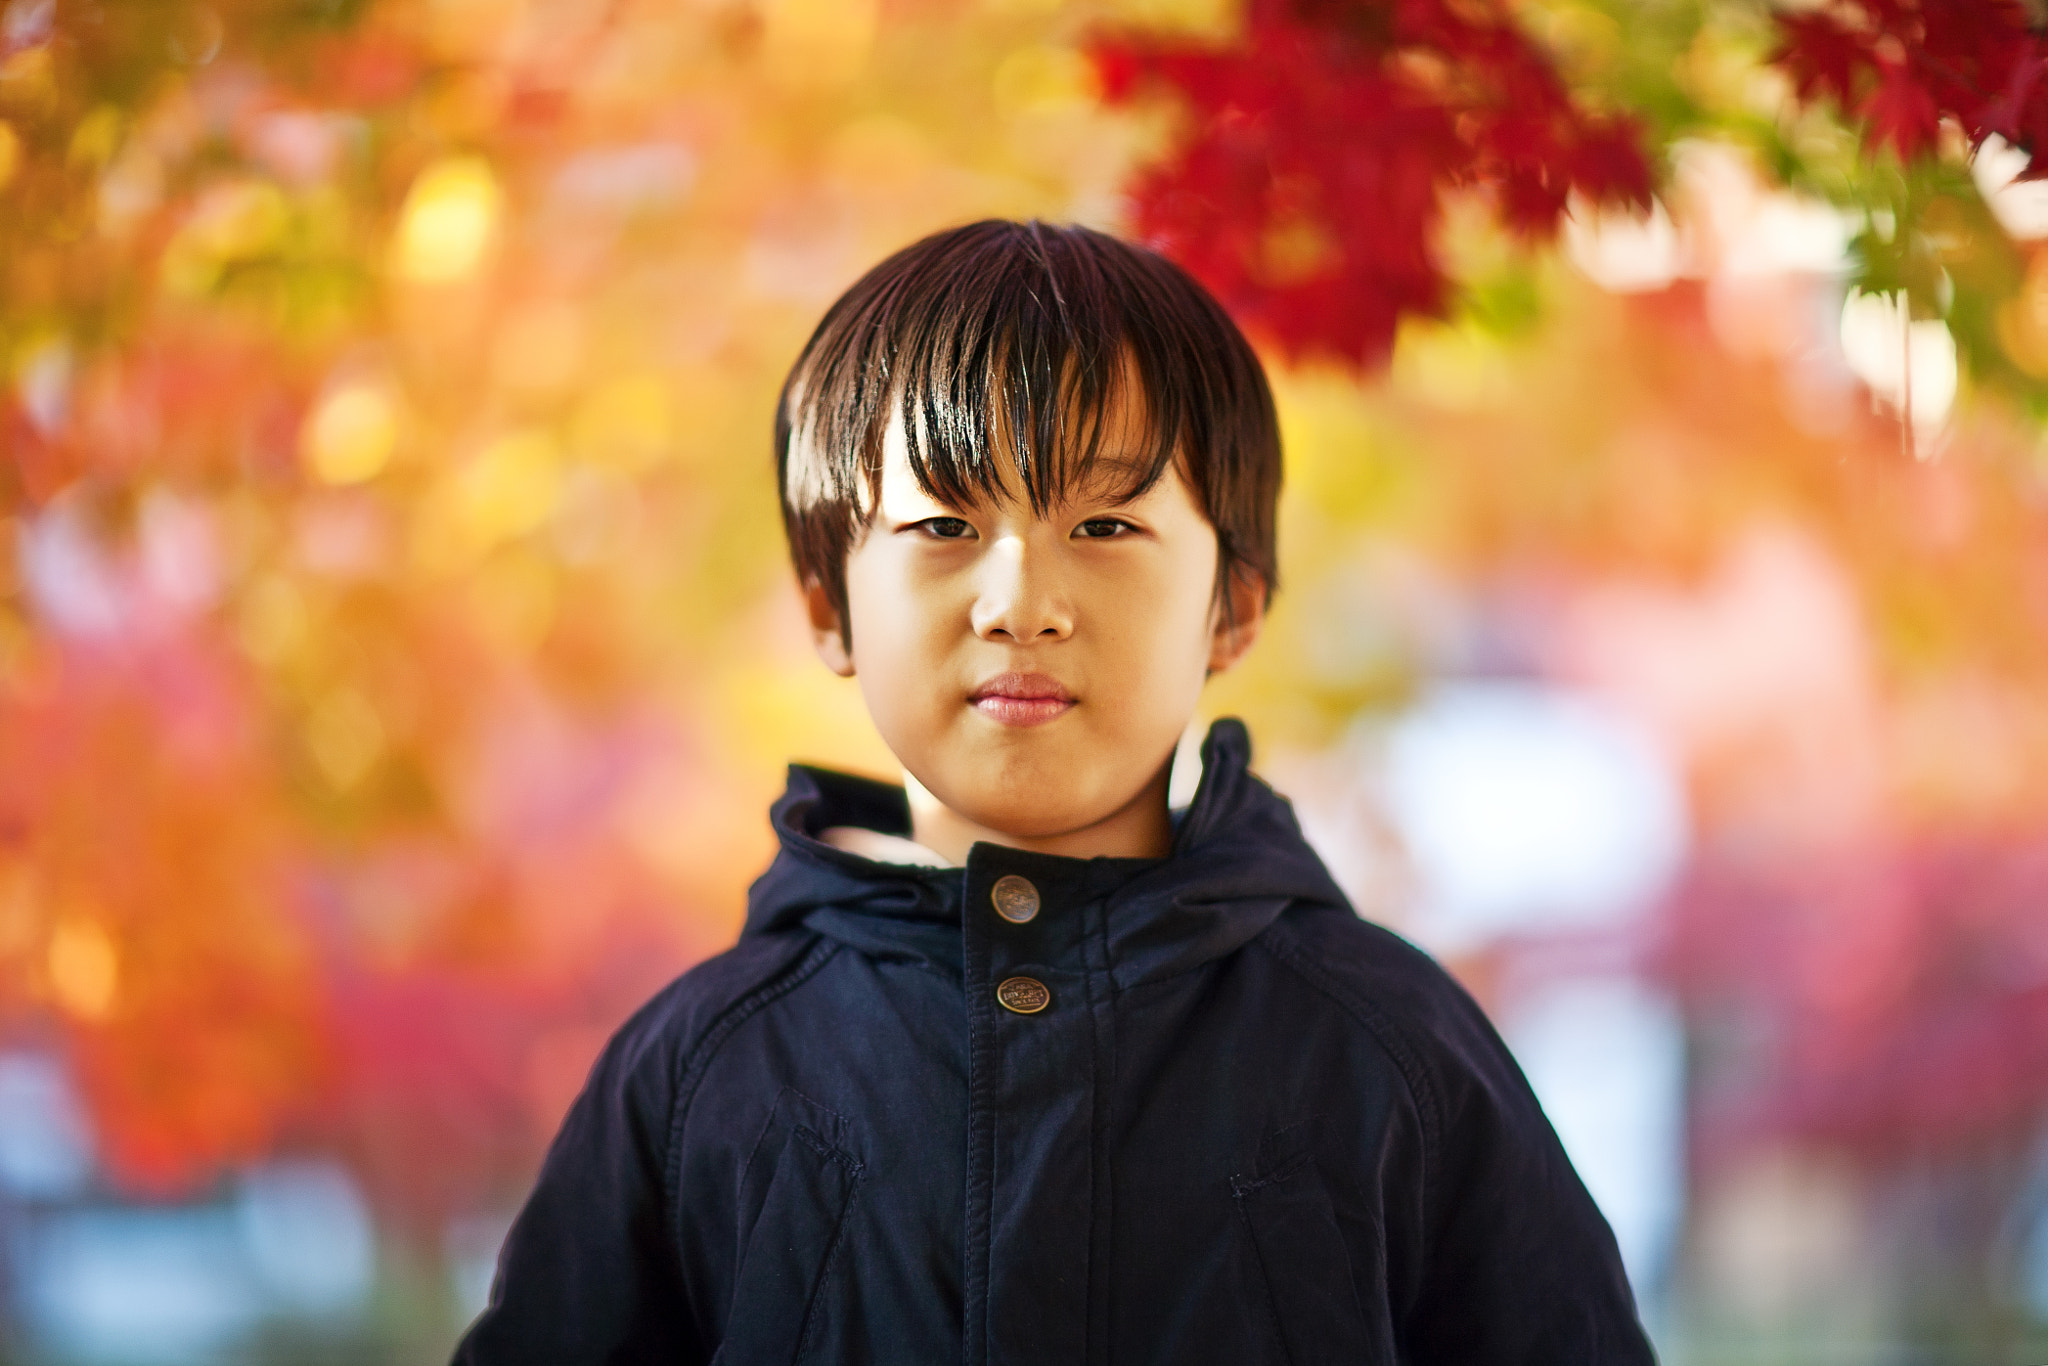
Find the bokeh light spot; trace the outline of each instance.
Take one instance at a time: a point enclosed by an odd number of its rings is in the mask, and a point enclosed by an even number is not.
[[[315,709],[307,725],[306,744],[320,773],[336,791],[345,792],[358,785],[380,758],[385,745],[385,729],[374,707],[356,691],[344,688],[329,694]]]
[[[397,439],[398,415],[393,397],[378,384],[354,383],[336,389],[321,401],[303,428],[300,450],[310,471],[323,482],[336,485],[360,483],[382,472],[389,460]]]
[[[1086,105],[1095,99],[1097,92],[1094,69],[1085,57],[1071,49],[1049,46],[1026,47],[1007,56],[997,67],[992,80],[992,93],[998,110],[1008,115],[1057,112]]]
[[[85,917],[72,917],[60,922],[51,935],[47,965],[51,989],[60,1007],[85,1020],[105,1019],[113,1006],[118,982],[118,955],[111,937],[96,921]]]
[[[543,431],[523,429],[505,435],[488,446],[458,477],[457,509],[461,527],[473,548],[480,550],[538,528],[554,511],[560,491],[559,455],[554,441]]]
[[[402,212],[395,245],[396,265],[400,276],[419,283],[449,283],[473,274],[490,244],[501,209],[503,193],[489,163],[477,156],[460,156],[437,161],[422,172],[412,186]]]
[[[120,142],[123,122],[120,110],[110,105],[101,105],[83,118],[74,130],[68,146],[68,158],[75,165],[103,166],[112,157]]]
[[[622,376],[597,388],[581,403],[572,422],[571,439],[577,457],[631,471],[643,470],[657,461],[668,451],[673,433],[673,406],[667,383],[656,374]]]
[[[764,53],[772,78],[786,85],[832,85],[846,82],[864,67],[875,37],[878,7],[875,0],[768,0],[762,7]]]
[[[21,159],[21,149],[19,136],[7,121],[0,120],[0,190],[4,190],[12,181],[18,171]]]
[[[2009,358],[2024,372],[2036,378],[2048,379],[2048,251],[2034,254],[2019,292],[2000,307],[1996,322],[1998,336]]]
[[[260,664],[274,665],[289,657],[305,641],[308,631],[307,614],[302,596],[287,579],[272,576],[248,592],[238,627],[238,638],[249,657]]]

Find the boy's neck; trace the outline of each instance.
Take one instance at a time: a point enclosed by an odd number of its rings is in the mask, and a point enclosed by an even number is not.
[[[1171,851],[1173,829],[1167,808],[1171,759],[1131,801],[1102,820],[1077,829],[1044,836],[1017,836],[976,823],[945,806],[909,773],[903,774],[912,817],[912,839],[958,865],[964,865],[974,842],[987,842],[1030,851],[1079,858],[1100,857],[1165,858]]]

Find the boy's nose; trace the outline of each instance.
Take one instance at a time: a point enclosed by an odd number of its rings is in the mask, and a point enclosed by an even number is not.
[[[984,558],[977,597],[972,610],[972,626],[978,636],[989,640],[1003,635],[1019,643],[1065,638],[1072,630],[1072,613],[1055,577],[1028,550],[1019,536],[998,537]]]

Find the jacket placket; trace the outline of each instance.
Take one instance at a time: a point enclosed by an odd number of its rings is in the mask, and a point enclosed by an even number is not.
[[[1113,1020],[1099,899],[1072,862],[982,844],[968,859],[963,900],[963,963],[970,1045],[963,1359],[972,1366],[1062,1366],[1101,1360],[1107,1308],[1108,1166],[1104,1158]],[[992,889],[1002,877],[1027,879],[1040,905],[1026,924],[998,915]],[[1032,1006],[1039,997],[1031,982],[1044,989],[1044,1006],[1020,1011],[1002,1002]]]

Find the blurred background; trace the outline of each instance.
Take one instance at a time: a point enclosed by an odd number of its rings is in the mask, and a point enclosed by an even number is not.
[[[856,694],[811,657],[783,553],[768,444],[775,388],[827,302],[879,257],[926,231],[992,214],[1086,222],[1156,242],[1217,289],[1268,357],[1288,441],[1280,592],[1265,640],[1206,702],[1250,721],[1257,755],[1361,908],[1444,957],[1500,1023],[1619,1237],[1648,1322],[1673,1363],[2048,1361],[2048,201],[2026,149],[2048,143],[2041,14],[2015,0],[480,0],[0,0],[0,1361],[11,1363],[436,1363],[484,1299],[498,1242],[595,1050],[635,1004],[735,936],[789,758],[894,775]]]

